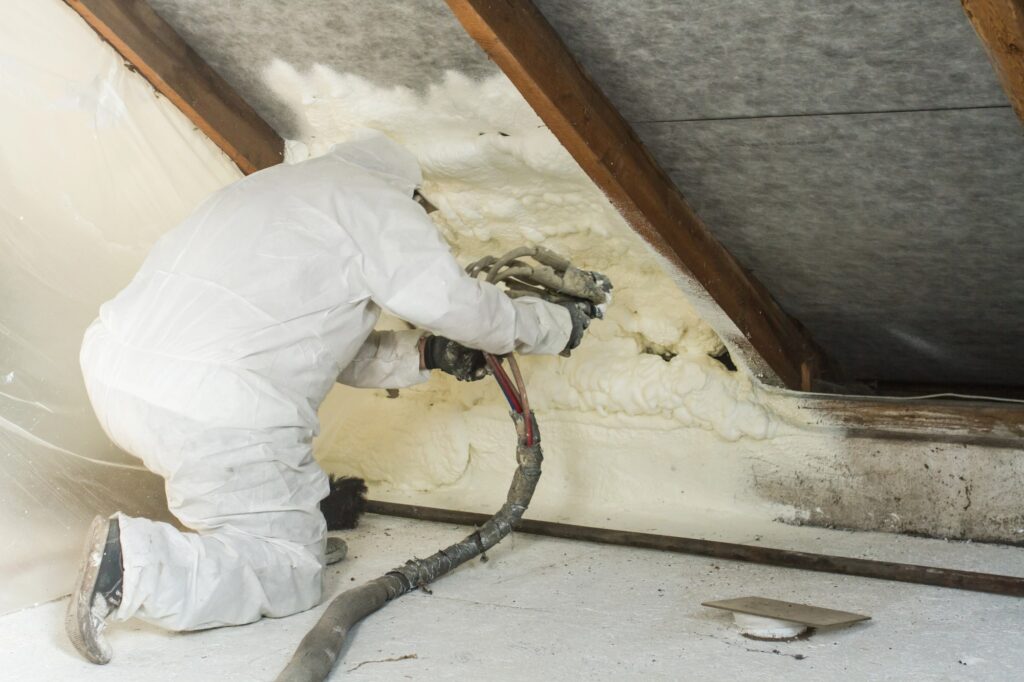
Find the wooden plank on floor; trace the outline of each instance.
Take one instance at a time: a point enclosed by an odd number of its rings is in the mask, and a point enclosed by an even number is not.
[[[544,122],[638,233],[697,282],[739,330],[739,336],[728,340],[741,346],[748,345],[786,387],[806,390],[819,374],[823,359],[802,328],[783,312],[767,291],[718,242],[649,153],[615,107],[585,73],[548,22],[530,0],[446,0],[459,21],[518,88]]]
[[[280,136],[143,0],[64,0],[68,5],[78,13],[161,93],[173,103],[247,174],[280,163],[283,159],[284,144]]]
[[[964,11],[985,47],[1002,86],[1017,116],[1024,122],[1024,0],[961,0]]]

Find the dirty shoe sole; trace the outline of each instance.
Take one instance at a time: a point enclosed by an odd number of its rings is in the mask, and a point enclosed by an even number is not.
[[[326,541],[325,556],[325,565],[332,565],[341,561],[347,556],[348,549],[347,544],[343,539],[335,537],[328,537]]]
[[[69,639],[77,651],[90,661],[97,664],[106,664],[111,660],[112,650],[103,635],[108,607],[103,596],[96,592],[96,585],[108,533],[109,519],[98,516],[93,520],[88,532],[86,545],[74,591],[69,602],[65,619],[65,627]],[[99,609],[93,610],[94,598],[100,600]]]

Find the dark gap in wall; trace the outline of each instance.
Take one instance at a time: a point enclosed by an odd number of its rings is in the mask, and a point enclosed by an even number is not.
[[[727,349],[723,347],[721,351],[717,354],[708,354],[714,359],[720,362],[728,371],[733,372],[737,371],[737,367],[733,361]]]
[[[651,346],[644,346],[642,353],[659,356],[666,362],[672,361],[671,360],[678,355],[670,351],[660,350]]]

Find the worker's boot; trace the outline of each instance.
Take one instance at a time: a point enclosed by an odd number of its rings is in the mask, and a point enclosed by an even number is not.
[[[121,603],[123,587],[123,575],[122,554],[118,518],[108,519],[96,516],[89,529],[85,551],[76,586],[67,609],[65,624],[67,634],[72,644],[85,658],[94,663],[105,664],[111,659],[112,651],[103,634],[107,619]]]
[[[343,539],[336,537],[329,537],[326,539],[325,560],[325,565],[331,565],[339,562],[347,556],[347,544]]]

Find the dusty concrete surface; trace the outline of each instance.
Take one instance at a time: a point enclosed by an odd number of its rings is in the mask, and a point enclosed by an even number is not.
[[[751,460],[753,489],[765,498],[793,506],[798,512],[786,520],[818,526],[908,533],[947,538],[1019,544],[1024,543],[1024,514],[1019,495],[1024,479],[1020,450],[953,444],[850,439],[834,441],[821,450],[806,449],[800,457],[759,458]]]
[[[1024,612],[1016,599],[934,588],[763,567],[753,565],[517,535],[491,553],[489,563],[474,562],[436,583],[431,596],[418,591],[397,601],[359,626],[332,679],[381,680],[707,679],[1014,680],[1024,662]],[[323,607],[293,617],[191,634],[169,634],[138,623],[123,624],[111,633],[116,658],[105,668],[90,665],[76,658],[60,631],[63,600],[0,618],[0,667],[9,679],[141,680],[271,680]],[[871,614],[871,622],[833,631],[820,631],[804,642],[770,643],[745,640],[733,628],[728,614],[699,606],[702,601],[752,594]],[[464,528],[370,516],[359,530],[348,534],[352,558],[329,571],[328,588],[331,593],[381,573],[412,554],[424,554],[460,535]],[[869,556],[906,554],[982,570],[1005,571],[1022,565],[1024,551],[865,533],[779,528],[780,535],[802,535],[821,550],[837,547],[847,553]]]

